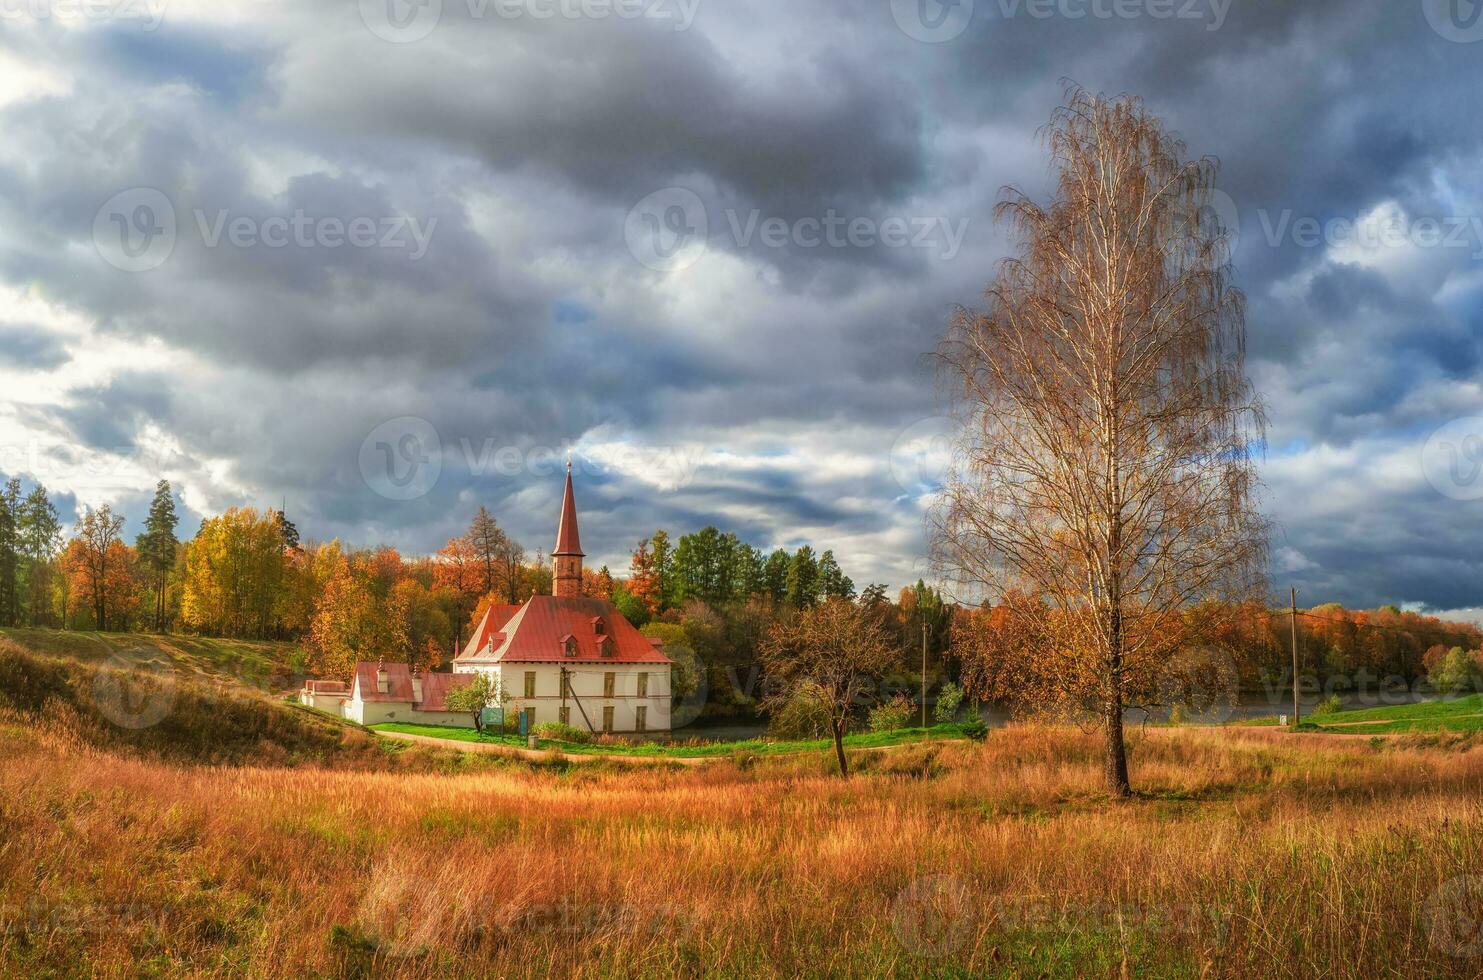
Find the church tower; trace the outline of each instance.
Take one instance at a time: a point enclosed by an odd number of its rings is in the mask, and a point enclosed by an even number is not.
[[[568,460],[564,495],[558,527],[556,545],[552,552],[554,577],[553,596],[574,598],[582,596],[583,553],[580,546],[571,472],[571,464]]]

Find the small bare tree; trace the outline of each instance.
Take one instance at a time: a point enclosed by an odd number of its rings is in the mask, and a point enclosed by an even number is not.
[[[771,711],[781,711],[794,697],[810,697],[827,713],[841,776],[849,775],[842,742],[856,709],[875,686],[874,682],[898,666],[900,650],[877,614],[843,598],[833,598],[773,626],[765,637],[760,650],[769,692],[762,705]]]
[[[1200,640],[1186,608],[1204,598],[1242,599],[1263,592],[1266,526],[1256,511],[1255,459],[1263,434],[1263,410],[1244,373],[1244,296],[1230,285],[1226,232],[1210,204],[1217,164],[1183,159],[1183,148],[1135,98],[1109,100],[1073,87],[1045,133],[1059,177],[1054,200],[1045,208],[1010,190],[997,208],[1017,232],[1019,254],[1005,260],[986,295],[986,311],[957,310],[940,351],[943,373],[964,425],[957,460],[933,519],[934,553],[944,567],[1008,608],[1015,644],[977,644],[979,676],[1013,677],[995,693],[1011,690],[1032,707],[1090,713],[1106,728],[1105,780],[1113,797],[1130,793],[1122,726],[1125,708],[1156,696],[1160,674],[1181,649]]]

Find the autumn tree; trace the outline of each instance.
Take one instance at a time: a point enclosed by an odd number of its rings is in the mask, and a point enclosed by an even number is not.
[[[278,633],[284,596],[282,588],[289,565],[280,527],[270,512],[260,513],[251,508],[231,508],[218,517],[204,520],[196,536],[185,549],[184,568],[181,584],[181,620],[192,629],[220,636],[264,638]]]
[[[524,552],[522,547],[503,530],[485,507],[481,506],[470,524],[466,537],[474,559],[483,574],[482,593],[496,593],[505,597],[505,601],[512,604],[518,601]]]
[[[91,611],[95,627],[101,631],[109,629],[110,612],[121,611],[128,605],[127,593],[132,592],[132,582],[127,572],[132,560],[128,550],[119,539],[124,523],[124,516],[114,514],[110,505],[104,504],[100,509],[86,508],[76,527],[76,536],[69,550],[68,574],[73,583],[72,592],[75,601],[86,605]]]
[[[858,706],[876,686],[875,682],[898,665],[900,650],[878,617],[847,600],[830,599],[789,619],[777,622],[767,633],[760,652],[770,691],[763,705],[771,711],[781,711],[798,697],[808,698],[827,713],[841,776],[849,774],[842,742]]]
[[[1032,620],[1032,644],[1013,664],[1026,694],[1052,707],[1091,712],[1105,728],[1105,782],[1113,797],[1130,794],[1122,722],[1126,707],[1157,700],[1160,675],[1176,652],[1200,640],[1179,612],[1201,598],[1239,600],[1261,592],[1266,527],[1255,511],[1255,456],[1262,434],[1261,406],[1244,373],[1244,297],[1230,285],[1226,231],[1210,206],[1217,165],[1211,160],[1186,161],[1182,145],[1134,97],[1111,100],[1073,88],[1046,131],[1058,177],[1054,199],[1044,207],[1011,190],[998,206],[1019,242],[986,293],[986,310],[957,310],[940,351],[944,377],[963,422],[955,470],[944,489],[933,526],[937,557],[968,586],[994,596],[1017,584],[1034,600],[1015,612]]]
[[[379,618],[375,600],[365,576],[356,574],[348,560],[339,555],[336,563],[319,596],[309,634],[311,661],[316,673],[325,676],[350,677],[356,662],[362,659],[379,659],[391,644],[384,621]]]
[[[660,606],[661,596],[661,582],[648,538],[640,541],[631,556],[629,576],[624,585],[626,592],[645,608],[645,619],[657,612]]]

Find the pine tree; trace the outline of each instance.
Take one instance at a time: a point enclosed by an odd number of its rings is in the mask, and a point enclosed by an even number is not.
[[[37,626],[49,595],[54,560],[61,546],[61,523],[44,487],[38,484],[21,504],[18,523],[19,551],[25,562],[25,572],[27,603],[31,626]]]
[[[150,575],[155,592],[155,630],[162,631],[165,615],[165,590],[168,573],[175,563],[178,544],[175,531],[178,521],[170,485],[167,480],[159,480],[144,529],[136,540],[136,546],[141,560]]]
[[[826,550],[821,556],[819,564],[819,591],[824,598],[854,599],[855,589],[853,581],[843,573],[834,556],[832,550]]]
[[[785,601],[796,609],[808,609],[815,605],[819,597],[819,568],[812,549],[807,545],[802,545],[793,556],[788,567]]]
[[[19,621],[19,598],[18,575],[20,560],[18,525],[20,497],[19,480],[11,479],[0,496],[0,623],[14,627]]]

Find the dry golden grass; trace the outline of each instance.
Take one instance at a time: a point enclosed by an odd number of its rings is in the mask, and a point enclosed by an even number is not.
[[[1071,729],[1018,727],[992,733],[987,742],[855,754],[861,773],[845,782],[828,774],[828,756],[718,764],[692,769],[511,769],[460,776],[310,769],[192,768],[112,754],[13,724],[0,726],[0,975],[502,976],[711,975],[741,976],[864,975],[1478,976],[1483,952],[1469,959],[1464,876],[1483,874],[1483,749],[1376,747],[1362,741],[1315,744],[1240,732],[1163,731],[1135,737],[1131,754],[1139,799],[1116,805],[1101,798],[1096,739]]]

